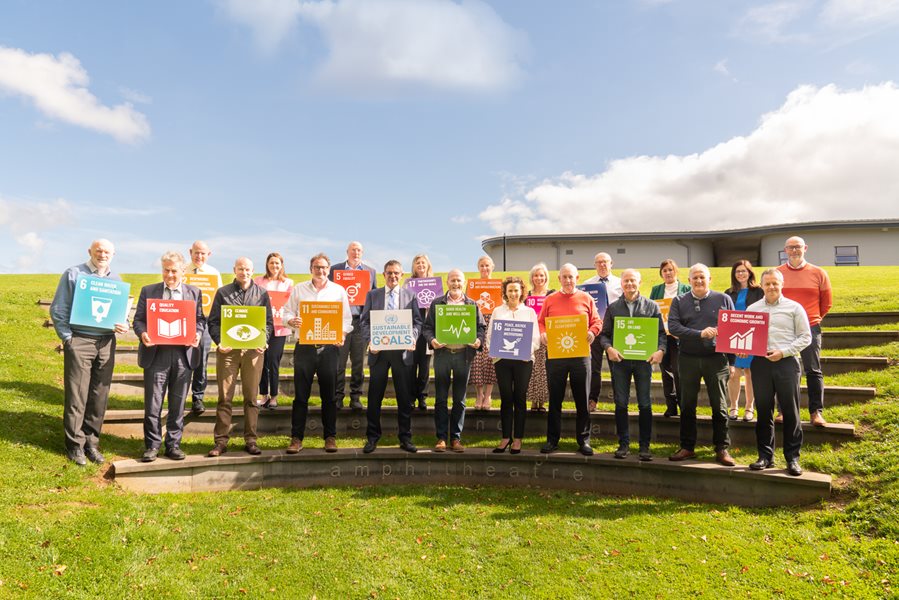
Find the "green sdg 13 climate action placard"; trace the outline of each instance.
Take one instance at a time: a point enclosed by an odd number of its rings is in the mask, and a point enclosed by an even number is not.
[[[477,306],[472,304],[451,305],[441,304],[436,304],[431,306],[435,313],[435,337],[440,344],[473,344],[477,336],[477,318],[476,314]]]
[[[221,307],[221,346],[239,349],[265,348],[267,344],[266,331],[266,308],[261,306],[235,306],[227,305]]]
[[[614,324],[613,347],[620,352],[624,359],[635,360],[648,360],[653,353],[658,349],[658,335],[659,322],[657,317],[615,317]]]

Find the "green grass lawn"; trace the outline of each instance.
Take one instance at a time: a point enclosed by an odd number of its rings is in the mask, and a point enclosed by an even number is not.
[[[725,495],[717,506],[655,498],[619,497],[531,488],[399,487],[284,490],[144,496],[122,491],[104,477],[107,467],[75,468],[62,454],[62,362],[52,330],[39,326],[47,314],[34,300],[52,297],[56,276],[4,276],[0,290],[0,490],[0,597],[46,598],[243,597],[353,598],[511,597],[532,598],[687,598],[815,598],[827,595],[857,598],[896,597],[899,551],[899,368],[830,378],[841,385],[877,385],[880,395],[869,403],[828,409],[829,420],[855,423],[862,437],[841,447],[819,446],[803,448],[803,467],[832,474],[836,491],[828,502],[805,508],[748,509],[731,506]],[[899,269],[831,268],[839,310],[897,310],[895,282]],[[138,456],[143,442],[104,435],[102,446],[109,459]],[[211,438],[189,438],[184,449],[196,454],[210,448]],[[896,358],[896,343],[863,351]],[[876,293],[861,306],[866,280],[877,280]],[[466,435],[468,446],[490,446],[497,440]],[[416,444],[431,445],[433,431],[416,432]],[[286,438],[263,438],[263,448],[283,447]],[[734,453],[743,464],[755,458],[751,448]],[[156,281],[156,276],[127,277],[136,284]],[[597,440],[598,451],[612,450],[611,440]],[[658,444],[657,460],[675,448]],[[341,439],[341,445],[362,445],[362,440]],[[710,460],[712,451],[705,447],[699,456]],[[527,439],[527,447],[538,447],[540,439]]]

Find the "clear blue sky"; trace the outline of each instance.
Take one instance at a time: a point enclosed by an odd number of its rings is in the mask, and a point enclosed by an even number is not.
[[[236,256],[247,254],[259,264],[271,249],[285,254],[290,272],[305,272],[310,255],[323,250],[339,261],[349,240],[360,239],[375,266],[394,256],[408,265],[414,253],[428,252],[437,269],[474,269],[482,237],[518,233],[687,230],[821,219],[896,217],[899,188],[899,35],[899,3],[895,0],[687,0],[549,1],[414,0],[99,2],[6,0],[0,11],[0,272],[56,272],[84,259],[91,239],[106,236],[116,244],[115,266],[122,272],[154,272],[161,254],[204,238],[214,249],[211,263],[227,271]]]

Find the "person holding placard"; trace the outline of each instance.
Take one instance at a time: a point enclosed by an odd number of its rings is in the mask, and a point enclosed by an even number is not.
[[[283,325],[283,318],[274,317],[275,323],[274,333],[265,352],[263,363],[263,369],[259,386],[259,394],[264,397],[258,404],[264,408],[273,409],[278,406],[277,400],[279,389],[280,363],[282,359],[286,340],[291,332],[290,328]],[[266,259],[266,275],[255,278],[254,282],[265,289],[269,294],[273,307],[273,315],[277,315],[289,296],[294,284],[291,278],[286,277],[283,255],[277,252],[271,252]],[[276,302],[276,298],[281,301]]]
[[[428,343],[423,334],[418,336],[411,371],[411,379],[413,400],[417,400],[417,406],[419,410],[427,410],[427,405],[426,401],[430,377],[430,368],[431,358]],[[411,279],[417,279],[433,277],[433,270],[429,257],[425,254],[418,254],[413,258]],[[418,306],[424,322],[427,311],[427,307]]]
[[[435,299],[429,309],[422,327],[422,336],[434,351],[435,394],[434,415],[437,441],[435,447],[436,452],[446,452],[448,439],[453,451],[460,452],[464,451],[461,439],[465,413],[465,403],[471,365],[477,351],[485,342],[486,323],[474,300],[465,295],[465,275],[460,269],[451,269],[447,275],[447,293]],[[448,415],[447,404],[450,388],[452,388],[452,412]],[[465,333],[469,337],[463,339]]]
[[[607,300],[606,308],[610,304],[618,299],[622,294],[622,287],[620,278],[612,274],[611,270],[613,262],[611,256],[605,252],[598,252],[594,258],[594,264],[597,274],[585,281],[583,285],[601,283],[605,285]],[[595,411],[601,394],[602,378],[603,349],[597,337],[591,347],[591,380],[588,407],[591,412]]]
[[[576,410],[576,440],[581,454],[588,456],[594,454],[590,442],[590,416],[587,404],[590,385],[590,353],[589,348],[601,329],[602,321],[596,310],[596,305],[591,295],[576,288],[579,272],[573,264],[565,263],[559,272],[560,291],[546,297],[538,319],[541,342],[548,347],[548,358],[546,362],[549,390],[549,410],[547,418],[547,443],[539,450],[546,455],[557,451],[561,433],[562,420],[561,416],[566,384],[570,384]],[[576,329],[553,340],[551,348],[548,330],[556,317],[580,316],[585,322],[583,329]]]
[[[359,322],[363,306],[351,302],[352,326],[348,332],[344,344],[340,346],[335,394],[336,409],[340,410],[344,405],[344,399],[346,395],[346,366],[348,358],[351,363],[350,389],[349,393],[350,399],[349,408],[354,411],[362,411],[364,407],[361,402],[362,390],[364,379],[364,366],[366,341],[362,337],[362,332]],[[335,271],[347,271],[351,270],[364,271],[368,273],[370,283],[367,289],[358,290],[359,297],[376,288],[377,274],[375,268],[362,261],[364,249],[361,243],[357,241],[353,241],[348,244],[346,252],[346,261],[332,265],[328,277],[331,281],[335,281]]]
[[[730,444],[728,431],[727,396],[726,388],[729,372],[728,356],[715,351],[719,310],[733,310],[733,303],[728,295],[710,290],[711,275],[707,266],[699,262],[690,268],[691,292],[678,297],[671,304],[668,322],[670,333],[678,338],[680,354],[679,359],[679,373],[681,385],[680,449],[668,458],[674,462],[694,458],[697,433],[696,410],[701,380],[705,383],[712,411],[713,441],[716,454],[716,461],[725,466],[734,466],[735,462],[728,452]]]
[[[658,305],[640,294],[641,273],[634,269],[626,269],[622,272],[621,281],[623,295],[609,305],[604,317],[600,340],[609,360],[613,378],[616,428],[619,440],[619,445],[613,456],[618,459],[625,459],[629,453],[629,418],[628,409],[631,379],[633,378],[636,391],[639,414],[639,460],[652,461],[650,446],[653,419],[651,397],[652,366],[660,363],[667,346],[666,334]]]
[[[411,290],[399,286],[404,271],[399,260],[390,260],[384,266],[385,286],[368,292],[360,319],[363,338],[369,346],[368,362],[370,373],[368,396],[366,442],[362,452],[369,453],[374,451],[381,436],[380,414],[382,401],[386,390],[388,374],[392,373],[397,402],[398,434],[401,449],[413,453],[418,451],[412,441],[411,424],[412,398],[409,378],[415,342],[420,333],[422,322],[416,296]],[[371,312],[384,310],[391,311],[411,311],[412,331],[409,347],[405,350],[377,350],[371,347]]]
[[[493,453],[502,453],[509,447],[512,454],[519,454],[524,435],[527,403],[527,391],[534,363],[534,354],[540,347],[540,337],[537,330],[537,313],[523,303],[526,286],[519,276],[511,276],[503,280],[503,304],[495,308],[491,316],[488,327],[491,334],[488,344],[489,352],[493,357],[500,394],[502,438],[499,445],[493,449]],[[504,335],[502,325],[511,321],[525,324],[514,331],[515,337]]]
[[[660,365],[663,387],[663,392],[666,402],[664,417],[673,417],[678,415],[681,394],[678,370],[678,358],[679,352],[677,339],[668,332],[667,327],[668,312],[673,299],[690,291],[691,287],[688,283],[680,283],[678,279],[678,267],[674,259],[669,258],[661,261],[659,272],[664,282],[652,287],[649,299],[656,301],[662,308],[662,316],[666,329],[667,348]]]
[[[475,409],[487,410],[491,409],[491,398],[493,386],[496,382],[496,376],[493,362],[487,353],[485,345],[475,355],[471,370],[471,380],[476,389]],[[479,258],[477,264],[481,280],[491,279],[495,266],[491,257],[484,255]],[[491,310],[485,310],[480,311],[485,314],[489,314]],[[492,311],[493,306],[491,301],[490,306]]]
[[[531,402],[531,410],[537,412],[544,412],[548,403],[548,388],[546,370],[546,347],[542,342],[534,354],[533,366],[527,392],[527,397]],[[546,297],[556,291],[548,288],[549,276],[547,265],[541,262],[532,267],[529,274],[530,289],[525,300],[526,305],[531,307],[539,315]]]
[[[283,310],[283,322],[297,330],[304,324],[299,305],[328,302],[338,303],[340,308],[341,334],[333,343],[315,342],[309,343],[299,334],[294,352],[294,380],[295,396],[292,407],[291,426],[291,438],[287,451],[290,455],[302,451],[313,380],[317,375],[321,400],[324,446],[325,452],[336,452],[336,415],[337,411],[335,390],[339,366],[340,350],[353,326],[353,321],[347,294],[344,288],[328,279],[330,264],[327,256],[321,252],[310,259],[311,280],[299,283],[293,288],[289,299]]]
[[[95,463],[103,463],[105,459],[99,449],[99,438],[106,410],[115,361],[116,335],[128,332],[127,316],[110,327],[99,327],[72,322],[73,310],[80,284],[79,279],[86,281],[85,277],[99,278],[120,283],[122,278],[109,268],[115,252],[113,244],[107,239],[97,239],[92,242],[88,250],[89,261],[66,269],[60,278],[50,309],[50,315],[56,332],[63,345],[64,363],[64,401],[63,424],[67,457],[77,465],[84,466],[88,459]],[[127,299],[127,287],[123,292]]]
[[[202,295],[200,289],[182,282],[185,258],[179,252],[170,251],[161,256],[162,282],[145,286],[141,289],[132,328],[139,339],[138,354],[138,365],[144,369],[144,421],[143,426],[145,450],[141,458],[144,463],[156,460],[163,442],[161,412],[166,393],[168,397],[164,455],[173,460],[184,460],[185,454],[180,448],[184,419],[183,414],[194,368],[199,364],[201,354],[199,346],[206,329],[206,320],[202,308]],[[169,327],[173,323],[185,323],[183,330]],[[169,330],[160,337],[160,324],[166,325]],[[193,321],[193,328],[186,325],[189,321]]]
[[[204,398],[207,385],[207,373],[209,356],[212,340],[207,329],[203,334],[200,345],[200,359],[192,375],[192,415],[199,416],[205,412]],[[185,274],[192,275],[214,275],[217,289],[222,287],[222,280],[219,270],[208,264],[208,260],[212,253],[207,243],[201,240],[197,240],[192,245],[189,251],[191,262],[185,270]]]
[[[812,343],[812,333],[806,311],[802,305],[785,297],[782,292],[784,283],[783,273],[776,269],[767,269],[762,274],[761,279],[764,298],[750,305],[746,310],[754,312],[767,313],[769,318],[766,356],[755,357],[751,373],[755,390],[758,415],[756,431],[759,460],[749,465],[751,470],[762,470],[773,466],[773,456],[775,443],[774,420],[775,396],[780,405],[783,418],[783,451],[787,464],[787,472],[794,477],[802,474],[799,457],[803,439],[801,427],[799,401],[800,397],[801,353]]]
[[[245,451],[252,455],[262,454],[257,445],[257,425],[259,408],[256,403],[265,349],[274,332],[274,325],[270,299],[266,290],[253,282],[253,263],[249,258],[239,257],[234,264],[234,281],[217,290],[208,319],[208,328],[212,341],[217,345],[216,360],[216,371],[218,379],[218,401],[214,431],[215,445],[208,453],[208,457],[217,457],[226,452],[230,434],[232,415],[232,406],[238,375],[242,381]],[[243,317],[247,323],[239,325],[238,317]]]
[[[741,379],[745,378],[745,406],[743,420],[748,422],[754,419],[754,397],[750,366],[753,360],[752,356],[736,357],[734,364],[730,368],[730,374],[728,382],[729,412],[729,420],[737,420],[739,412],[739,400],[741,388]],[[741,258],[732,266],[731,275],[731,286],[725,293],[730,296],[737,310],[745,311],[746,307],[762,299],[765,295],[758,284],[750,261]]]

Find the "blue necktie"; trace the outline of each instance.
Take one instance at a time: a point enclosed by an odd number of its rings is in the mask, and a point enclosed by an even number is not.
[[[389,290],[388,295],[387,310],[395,310],[394,290]]]

